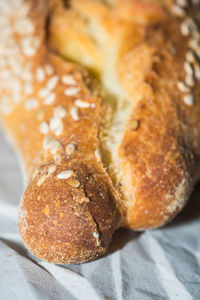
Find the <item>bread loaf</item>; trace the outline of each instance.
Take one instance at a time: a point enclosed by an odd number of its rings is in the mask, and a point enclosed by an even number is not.
[[[79,263],[94,259],[107,251],[113,232],[120,227],[141,230],[162,226],[176,215],[182,209],[189,197],[193,187],[200,175],[200,36],[198,24],[199,17],[199,1],[159,1],[119,0],[114,1],[74,0],[70,1],[52,0],[11,0],[0,2],[0,95],[0,115],[2,123],[16,147],[20,151],[26,174],[26,188],[19,209],[19,230],[26,247],[38,258],[58,264]]]

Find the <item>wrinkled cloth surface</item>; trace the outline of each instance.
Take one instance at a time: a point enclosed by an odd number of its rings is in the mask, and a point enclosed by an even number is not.
[[[163,228],[144,232],[134,232],[122,229],[118,230],[115,234],[108,254],[100,259],[80,265],[68,265],[62,266],[50,264],[36,259],[27,251],[22,242],[17,229],[17,209],[23,190],[23,181],[16,155],[6,140],[0,128],[0,300],[41,300],[51,299],[62,300],[98,300],[102,299],[111,300],[143,300],[156,299],[185,300],[200,299],[200,185],[197,185],[189,202],[182,213],[171,223]]]

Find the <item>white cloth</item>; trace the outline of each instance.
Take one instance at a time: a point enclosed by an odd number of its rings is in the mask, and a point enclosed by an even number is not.
[[[115,233],[110,251],[105,257],[80,265],[59,266],[40,261],[33,257],[25,248],[20,238],[17,228],[17,209],[23,189],[22,178],[16,156],[0,130],[0,300],[44,300],[48,299],[57,300],[98,300],[102,299],[123,300],[143,300],[156,299],[185,300],[200,299],[200,185],[196,188],[189,203],[182,213],[170,224],[164,228],[141,233],[137,233],[122,229]]]

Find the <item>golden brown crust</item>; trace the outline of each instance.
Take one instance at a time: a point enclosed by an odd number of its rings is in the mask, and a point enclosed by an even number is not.
[[[72,58],[100,72],[105,87],[108,91],[115,92],[112,86],[118,85],[116,94],[119,102],[122,97],[126,98],[132,113],[126,115],[129,121],[121,129],[124,133],[118,147],[113,148],[113,152],[118,151],[116,155],[112,154],[112,147],[108,150],[107,141],[102,141],[104,150],[111,153],[103,156],[104,164],[109,165],[107,156],[114,157],[108,170],[116,187],[120,193],[122,199],[116,198],[119,209],[124,217],[122,221],[123,226],[135,229],[143,229],[161,226],[177,214],[185,204],[190,194],[199,168],[198,161],[200,145],[200,126],[199,117],[200,113],[199,92],[199,46],[194,46],[200,38],[194,16],[195,7],[188,3],[181,5],[172,1],[140,1],[134,0],[116,1],[110,6],[100,1],[81,1],[77,0],[71,2],[71,9],[60,8],[59,12],[53,11],[51,22],[51,39],[53,47],[64,56]],[[114,65],[113,72],[109,74],[114,78],[113,73],[118,77],[118,82],[114,80],[108,86],[108,79],[103,72],[109,63]],[[82,53],[77,56],[70,52],[73,48]],[[72,26],[67,25],[69,19],[74,21]],[[65,34],[70,37],[67,41],[62,38]],[[107,131],[113,130],[111,125]],[[82,35],[77,38],[77,32]],[[83,22],[81,31],[80,22]],[[97,36],[98,31],[102,38]],[[115,57],[114,64],[111,60]]]
[[[188,37],[183,36],[180,29],[180,22],[172,17],[165,17],[158,26],[145,28],[146,36],[144,42],[126,55],[119,63],[121,80],[132,98],[140,98],[127,125],[127,129],[120,148],[120,155],[124,177],[131,177],[134,197],[132,202],[128,201],[127,218],[127,226],[137,229],[144,229],[148,227],[157,227],[168,221],[181,210],[187,199],[194,184],[194,177],[198,170],[197,159],[199,155],[200,125],[199,118],[200,112],[199,85],[197,75],[195,88],[188,88],[189,92],[184,93],[177,88],[178,82],[184,82],[187,72],[184,68],[188,62],[185,57],[188,50]],[[132,120],[137,120],[140,124],[139,128],[135,130],[131,128]],[[194,103],[185,102],[187,95],[194,99]],[[143,73],[143,77],[138,85],[136,76],[140,77]],[[144,56],[147,61],[144,65]],[[133,83],[137,81],[138,87]],[[129,174],[126,170],[131,170]]]
[[[10,97],[9,102],[3,104],[1,116],[5,125],[14,138],[17,146],[21,151],[25,163],[28,176],[28,186],[25,192],[19,211],[19,230],[26,246],[33,254],[42,259],[56,263],[78,263],[93,259],[103,254],[107,249],[114,230],[118,227],[119,217],[114,202],[114,197],[112,191],[112,184],[108,175],[104,170],[101,160],[97,155],[99,146],[98,136],[100,101],[93,89],[92,93],[87,86],[86,82],[90,80],[86,72],[75,64],[67,63],[58,57],[49,53],[44,42],[45,11],[36,1],[33,7],[27,6],[30,12],[28,20],[33,22],[29,24],[36,25],[32,38],[39,37],[38,49],[33,49],[28,45],[23,56],[22,71],[29,63],[31,79],[18,80],[16,84],[20,85],[19,100],[16,105]],[[18,35],[12,39],[16,46],[20,48],[22,36]],[[4,84],[4,95],[9,97],[10,89]],[[13,66],[7,70],[11,72],[11,81],[14,77]]]
[[[121,165],[124,177],[132,177],[132,193],[134,197],[133,201],[128,201],[127,218],[127,226],[136,229],[142,229],[160,226],[170,219],[180,211],[188,198],[194,183],[194,174],[198,171],[197,159],[199,151],[199,137],[200,127],[199,121],[200,107],[198,94],[199,84],[190,93],[192,98],[194,92],[195,103],[191,105],[184,103],[184,94],[177,87],[177,83],[184,80],[184,72],[185,54],[188,50],[188,40],[181,35],[179,22],[172,17],[160,22],[159,27],[151,28],[145,28],[146,34],[145,42],[140,45],[130,52],[119,62],[121,79],[131,97],[140,99],[134,109],[131,119],[127,125],[127,129],[120,148]],[[141,126],[135,130],[131,125],[133,120],[137,120]],[[138,77],[142,77],[139,82]]]
[[[19,230],[26,246],[37,257],[55,263],[79,263],[93,259],[103,254],[107,249],[114,231],[120,226],[136,229],[144,229],[161,226],[177,214],[186,203],[199,171],[200,143],[199,51],[196,41],[200,40],[197,28],[185,12],[195,14],[188,8],[179,8],[170,1],[150,1],[126,0],[110,1],[109,5],[104,1],[82,0],[73,0],[69,8],[65,8],[62,1],[56,0],[49,1],[49,11],[46,1],[12,1],[1,4],[0,16],[8,30],[4,36],[0,33],[3,45],[3,52],[0,57],[0,71],[2,95],[0,101],[0,115],[4,125],[12,135],[17,146],[21,151],[28,175],[27,186],[19,211]],[[104,86],[105,97],[103,101],[86,70],[77,64],[66,61],[52,52],[51,47],[60,54],[91,68],[100,75]]]

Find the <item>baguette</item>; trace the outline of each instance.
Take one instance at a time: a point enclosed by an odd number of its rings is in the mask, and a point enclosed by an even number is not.
[[[197,23],[199,0],[190,5],[187,1],[149,1],[127,0],[111,1],[73,0],[66,5],[65,1],[57,0],[11,0],[6,2],[0,0],[0,24],[3,28],[0,34],[0,76],[1,80],[0,115],[4,127],[13,140],[15,147],[20,150],[26,173],[26,188],[19,209],[19,231],[26,246],[36,257],[54,263],[79,263],[97,258],[107,251],[113,232],[120,227],[141,230],[162,226],[176,215],[184,206],[200,173],[199,163],[200,153],[200,36]]]

